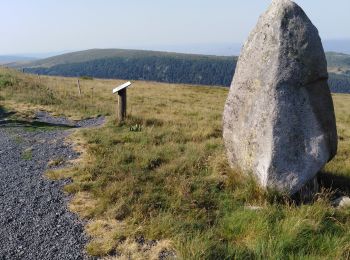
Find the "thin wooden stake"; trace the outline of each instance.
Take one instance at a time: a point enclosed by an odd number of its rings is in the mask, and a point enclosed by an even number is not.
[[[80,82],[78,78],[77,83],[77,85],[80,98],[82,94],[81,91]]]

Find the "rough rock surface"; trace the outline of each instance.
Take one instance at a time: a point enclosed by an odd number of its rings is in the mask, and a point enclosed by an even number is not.
[[[343,197],[338,198],[333,201],[332,200],[332,204],[334,207],[341,208],[350,208],[350,198],[345,196],[341,196]]]
[[[48,162],[53,160],[68,161],[77,157],[77,153],[72,150],[71,146],[64,142],[65,137],[70,133],[65,126],[68,121],[61,118],[54,118],[45,113],[39,113],[38,118],[42,122],[46,122],[55,127],[50,130],[35,129],[22,121],[0,120],[0,259],[89,259],[84,252],[84,246],[88,240],[84,233],[83,223],[72,213],[67,209],[68,197],[64,195],[62,188],[70,180],[54,181],[49,180],[43,176],[48,166]],[[76,122],[73,127],[86,126],[95,126],[103,123],[103,117]]]
[[[224,138],[230,164],[233,167],[254,175],[263,187],[268,187],[293,194],[302,188],[304,184],[311,180],[324,165],[335,156],[337,149],[337,136],[333,103],[327,81],[328,77],[327,64],[321,41],[317,30],[300,7],[290,0],[274,0],[269,8],[259,19],[258,23],[245,44],[241,53],[224,111]]]

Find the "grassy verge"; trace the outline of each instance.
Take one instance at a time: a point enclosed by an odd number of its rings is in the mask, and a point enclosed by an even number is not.
[[[350,95],[334,95],[340,142],[338,157],[326,166],[321,177],[324,187],[331,190],[323,191],[312,204],[298,206],[259,189],[254,182],[230,170],[227,164],[221,134],[221,122],[223,107],[228,89],[220,88],[195,87],[144,82],[137,82],[128,92],[129,117],[124,124],[118,125],[114,122],[115,99],[111,94],[111,88],[122,82],[110,80],[81,81],[83,96],[79,97],[75,83],[77,79],[50,77],[41,77],[40,83],[36,77],[2,70],[1,75],[8,74],[15,79],[15,83],[1,86],[1,103],[7,107],[22,107],[25,112],[27,108],[38,107],[72,117],[87,117],[99,114],[109,115],[107,124],[101,128],[81,130],[70,137],[85,154],[73,168],[48,173],[53,178],[72,177],[74,182],[64,188],[74,195],[70,208],[89,221],[86,230],[93,238],[86,248],[91,255],[102,256],[119,254],[134,259],[147,259],[156,258],[162,253],[174,250],[180,259],[242,259],[261,258],[284,259],[288,258],[333,259],[346,259],[350,257],[350,210],[334,210],[328,201],[335,189],[344,194],[350,194]],[[247,205],[262,206],[260,210],[247,209]],[[157,240],[154,246],[147,247],[147,242]]]

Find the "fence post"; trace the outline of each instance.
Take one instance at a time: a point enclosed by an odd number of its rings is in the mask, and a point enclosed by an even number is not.
[[[78,78],[77,83],[77,85],[80,98],[82,93],[81,92],[80,82]]]

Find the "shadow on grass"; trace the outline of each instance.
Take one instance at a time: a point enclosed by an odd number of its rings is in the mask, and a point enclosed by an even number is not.
[[[350,195],[350,176],[339,175],[329,172],[320,172],[318,175],[318,181],[321,187],[324,188],[328,189],[340,195]]]
[[[74,126],[63,124],[56,124],[43,122],[35,121],[15,120],[1,120],[0,118],[0,128],[14,128],[18,127],[19,128],[23,128],[28,131],[34,131],[38,130],[42,131],[63,130],[71,129],[72,128],[77,128]]]
[[[17,113],[14,113],[16,112],[10,111],[10,112],[5,109],[0,105],[0,120],[11,116]]]
[[[10,118],[16,114],[16,112],[8,111],[1,106],[0,107],[0,128],[22,128],[28,131],[45,131],[60,130],[64,130],[73,128],[77,128],[75,126],[63,124],[58,124],[43,122],[37,121],[33,121],[17,119]]]

